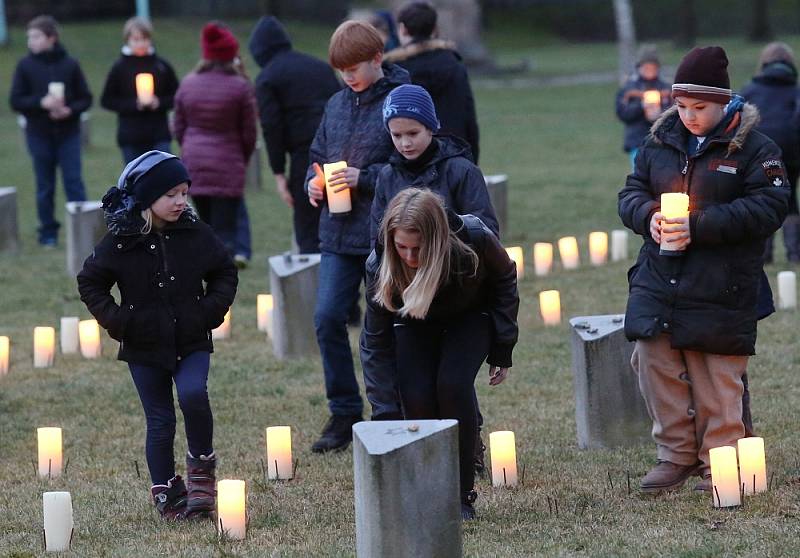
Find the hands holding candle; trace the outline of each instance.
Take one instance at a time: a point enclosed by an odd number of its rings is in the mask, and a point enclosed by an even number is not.
[[[691,242],[689,219],[689,195],[681,193],[666,193],[661,195],[661,209],[652,215],[650,223],[650,233],[652,238],[661,245],[661,255],[679,255]]]
[[[313,164],[313,168],[315,172],[315,177],[308,182],[308,190],[309,202],[314,208],[319,206],[318,202],[324,198],[325,180],[324,172],[318,163],[314,162]]]

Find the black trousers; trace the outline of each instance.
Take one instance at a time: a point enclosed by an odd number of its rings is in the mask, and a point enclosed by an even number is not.
[[[456,419],[459,423],[459,461],[461,492],[466,493],[474,488],[474,460],[478,419],[474,387],[475,378],[488,354],[491,333],[488,315],[481,312],[474,312],[447,323],[436,323],[429,321],[407,320],[394,326],[397,361],[397,381],[404,412],[407,419]]]
[[[307,149],[295,151],[290,154],[290,171],[288,179],[288,187],[294,202],[293,211],[293,225],[296,242],[300,253],[319,253],[319,222],[321,209],[313,207],[310,203],[305,188],[305,179],[309,164],[309,154]]]

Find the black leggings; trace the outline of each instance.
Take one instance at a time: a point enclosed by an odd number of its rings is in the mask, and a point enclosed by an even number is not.
[[[434,323],[426,321],[409,320],[395,325],[394,329],[396,346],[398,386],[406,419],[457,419],[459,424],[459,447],[460,481],[462,493],[472,490],[474,485],[474,457],[478,423],[474,387],[475,378],[488,354],[490,339],[490,328],[488,316],[484,313],[476,312],[461,316],[449,323]]]

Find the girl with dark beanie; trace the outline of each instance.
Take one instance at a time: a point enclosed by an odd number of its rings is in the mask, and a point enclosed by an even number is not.
[[[77,278],[81,299],[98,322],[120,345],[118,358],[127,362],[144,410],[147,425],[146,456],[153,485],[151,491],[156,508],[163,518],[173,519],[206,516],[215,509],[216,497],[215,480],[216,456],[212,445],[213,421],[207,390],[207,383],[212,347],[211,330],[220,325],[235,296],[238,281],[236,269],[225,248],[209,227],[199,220],[187,202],[190,181],[188,171],[177,157],[163,152],[149,151],[125,166],[116,186],[111,188],[103,198],[103,207],[109,231],[86,261]],[[189,452],[186,461],[188,488],[175,470],[173,449],[176,421],[172,392],[174,382],[184,419]],[[110,291],[117,284],[121,298],[116,302]]]

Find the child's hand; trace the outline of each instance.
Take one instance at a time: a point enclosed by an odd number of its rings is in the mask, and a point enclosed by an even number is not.
[[[664,219],[661,224],[661,232],[671,244],[674,250],[684,250],[690,244],[691,240],[690,232],[689,217],[680,217]]]
[[[329,185],[335,194],[347,188],[356,189],[360,173],[360,169],[352,167],[347,167],[331,174],[331,178]]]
[[[63,120],[71,116],[72,112],[71,108],[67,106],[57,106],[50,111],[50,118],[54,120]]]
[[[660,244],[661,240],[661,222],[663,219],[663,215],[659,212],[655,212],[651,218],[650,225],[650,232],[651,236],[656,243]]]
[[[287,206],[291,208],[294,204],[294,201],[289,190],[288,186],[288,182],[285,174],[278,174],[274,175],[276,183],[276,189],[280,197]]]
[[[489,384],[492,386],[498,385],[504,381],[508,375],[509,369],[508,367],[502,367],[490,366],[489,376]]]
[[[40,106],[44,109],[48,111],[52,111],[57,108],[63,105],[62,99],[54,96],[49,93],[43,97],[40,102]]]
[[[318,163],[314,162],[313,164],[313,168],[315,172],[315,177],[308,182],[308,189],[309,203],[314,207],[320,207],[318,202],[322,200],[324,196],[324,190],[325,184],[324,173]]]

